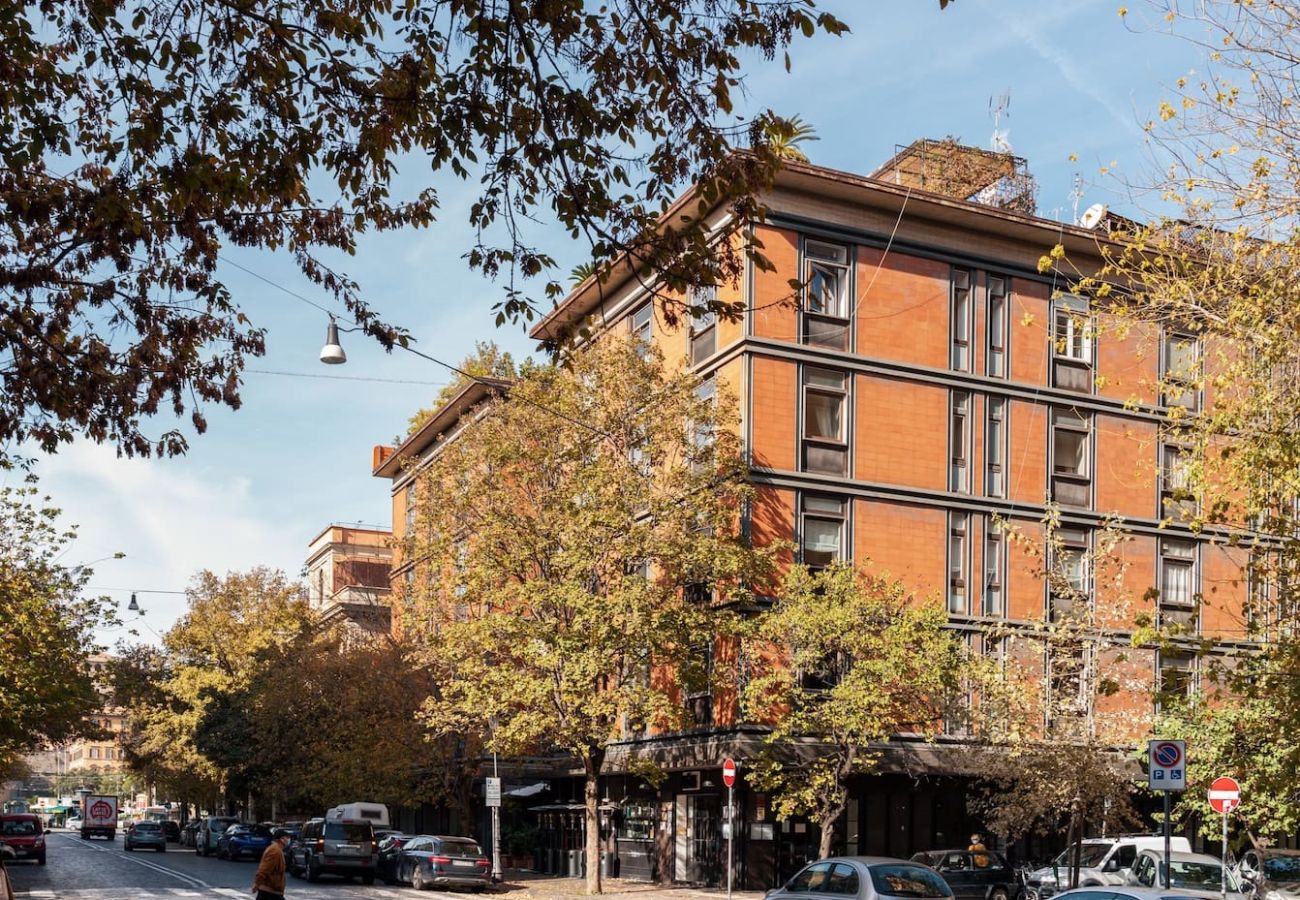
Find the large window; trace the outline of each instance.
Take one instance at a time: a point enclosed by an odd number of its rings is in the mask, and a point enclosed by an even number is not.
[[[638,354],[644,358],[648,353],[652,343],[653,304],[648,302],[633,312],[629,319],[630,332],[635,341]]]
[[[954,511],[949,514],[948,580],[947,605],[950,613],[965,615],[970,612],[968,583],[969,561],[969,514]]]
[[[717,347],[717,312],[710,306],[716,301],[716,287],[694,289],[691,295],[691,304],[695,311],[689,332],[691,365],[696,365],[715,354]]]
[[[693,426],[693,440],[697,449],[704,450],[712,444],[715,436],[712,423],[698,423]],[[700,382],[695,391],[696,398],[711,405],[716,401],[717,386],[715,377],[711,376]]]
[[[1007,349],[1009,338],[1009,279],[1002,276],[989,274],[987,284],[987,317],[986,321],[987,339],[986,374],[993,377],[1008,377]]]
[[[972,301],[973,275],[969,269],[953,268],[951,278],[950,327],[951,335],[950,365],[953,370],[969,371],[972,363],[971,342],[973,307]]]
[[[1048,655],[1048,665],[1046,717],[1048,727],[1058,737],[1074,734],[1086,719],[1088,707],[1087,681],[1087,653],[1082,648],[1052,648]]]
[[[1051,618],[1056,621],[1080,612],[1079,605],[1091,602],[1091,584],[1089,564],[1090,535],[1086,529],[1069,526],[1062,526],[1056,530],[1056,545],[1051,547],[1050,559],[1049,598]]]
[[[1161,651],[1159,655],[1159,700],[1161,705],[1188,699],[1194,690],[1196,680],[1195,657],[1192,653],[1177,651]]]
[[[1175,333],[1169,333],[1164,336],[1161,357],[1161,371],[1162,403],[1167,406],[1178,406],[1193,412],[1198,411],[1200,407],[1201,352],[1199,340],[1193,336]]]
[[[987,496],[1000,498],[1006,496],[1006,468],[1008,431],[1006,418],[1007,400],[1001,397],[988,397],[986,407],[987,416],[985,434],[985,460],[986,478],[985,491]]]
[[[963,391],[952,391],[950,399],[950,461],[949,490],[959,492],[968,492],[970,488],[970,480],[969,469],[971,440],[970,417],[970,393]]]
[[[1196,504],[1190,489],[1191,485],[1188,468],[1190,463],[1190,454],[1187,448],[1173,444],[1162,444],[1160,448],[1160,507],[1156,513],[1160,517],[1170,516],[1177,520],[1196,514]]]
[[[1199,592],[1197,585],[1196,548],[1194,541],[1167,538],[1160,541],[1160,585],[1159,608],[1161,627],[1176,626],[1193,632],[1196,628],[1196,599]]]
[[[1005,615],[1006,605],[1005,589],[1006,575],[1005,540],[1000,526],[990,518],[986,518],[985,527],[983,570],[983,615],[999,617]]]
[[[1094,328],[1086,300],[1076,296],[1068,295],[1053,300],[1052,337],[1053,361],[1053,385],[1059,388],[1090,393],[1092,389],[1093,341]]]
[[[803,338],[806,343],[839,350],[848,350],[849,327],[850,323],[848,250],[845,246],[808,238],[804,245],[805,269],[804,277],[806,283],[803,322]]]
[[[1051,496],[1054,501],[1064,505],[1087,508],[1091,501],[1091,462],[1090,441],[1091,423],[1088,415],[1073,409],[1053,409],[1051,413],[1052,440],[1051,479]]]
[[[819,495],[805,494],[802,499],[800,521],[801,561],[812,569],[824,568],[839,560],[845,559],[846,503],[843,499]]]
[[[847,376],[841,372],[805,366],[802,371],[803,399],[802,438],[802,465],[804,471],[836,475],[847,475],[848,450],[846,413],[848,406]]]

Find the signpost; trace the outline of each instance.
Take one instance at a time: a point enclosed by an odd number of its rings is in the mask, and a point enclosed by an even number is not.
[[[499,816],[501,803],[501,779],[496,776],[496,756],[495,751],[493,755],[494,769],[494,776],[485,778],[485,805],[490,808],[492,832],[492,880],[497,883],[501,882],[502,874],[500,862],[500,820]]]
[[[728,900],[732,899],[733,873],[733,856],[735,821],[734,789],[737,773],[737,766],[734,760],[729,757],[724,760],[722,768],[722,780],[728,791],[727,820],[727,838],[728,842],[727,861],[727,894]]]
[[[1227,892],[1228,815],[1240,805],[1240,786],[1234,778],[1224,776],[1215,779],[1208,791],[1208,800],[1212,808],[1222,814],[1222,867],[1223,875],[1220,895],[1226,900]]]
[[[1151,790],[1162,791],[1164,819],[1163,824],[1164,848],[1164,889],[1170,889],[1171,829],[1171,805],[1170,792],[1186,790],[1186,749],[1184,740],[1149,740],[1149,786]]]

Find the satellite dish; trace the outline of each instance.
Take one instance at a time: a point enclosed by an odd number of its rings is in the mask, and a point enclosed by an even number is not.
[[[1107,206],[1101,203],[1096,203],[1087,208],[1080,219],[1079,224],[1086,229],[1093,229],[1102,221],[1108,211]]]

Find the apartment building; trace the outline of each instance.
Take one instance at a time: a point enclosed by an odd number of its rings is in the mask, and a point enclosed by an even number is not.
[[[1198,675],[1193,643],[1205,638],[1228,650],[1245,639],[1246,561],[1241,553],[1178,524],[1183,450],[1166,427],[1170,404],[1194,413],[1215,400],[1192,379],[1171,386],[1166,374],[1194,372],[1203,354],[1195,338],[1176,332],[1110,332],[1057,270],[1040,271],[1039,260],[1059,243],[1083,270],[1096,263],[1105,232],[1036,217],[1022,160],[939,142],[917,142],[867,176],[791,162],[767,198],[769,216],[752,227],[775,271],[750,267],[741,283],[716,286],[720,297],[744,308],[738,321],[702,317],[683,329],[665,327],[644,287],[632,278],[582,283],[530,332],[538,340],[553,340],[584,323],[600,334],[632,333],[739,396],[744,442],[757,495],[747,524],[754,541],[788,540],[806,565],[870,561],[921,593],[944,597],[953,624],[974,645],[987,625],[1042,620],[1058,601],[1023,551],[994,524],[995,516],[1026,535],[1038,535],[1049,503],[1061,508],[1059,560],[1072,586],[1115,615],[1108,625],[1121,634],[1141,615],[1186,626],[1184,649],[1133,651],[1124,664],[1127,676],[1167,691],[1192,689]],[[718,883],[723,873],[721,760],[753,758],[762,730],[738,720],[732,700],[688,697],[696,727],[681,733],[630,738],[610,753],[607,797],[621,812],[612,818],[618,854],[645,876],[667,881]],[[962,846],[973,824],[963,801],[967,785],[944,746],[901,743],[886,754],[878,773],[856,779],[838,843],[844,852],[906,856],[918,850]],[[742,785],[738,791],[740,884],[768,888],[817,850],[815,826],[802,820],[775,821],[769,798]],[[393,481],[395,535],[406,517],[410,468],[498,385],[472,383],[396,450],[376,448],[375,474]],[[1087,566],[1088,551],[1107,517],[1119,517],[1133,537],[1120,548],[1127,568],[1125,596],[1114,596]],[[626,772],[634,757],[649,758],[669,774],[657,787]],[[1114,702],[1150,706],[1150,695],[1134,692]],[[792,297],[792,277],[807,285]]]
[[[310,543],[305,566],[309,606],[319,614],[322,627],[342,626],[348,633],[360,636],[388,633],[391,627],[389,601],[392,555],[390,531],[353,524],[334,523],[326,527]]]
[[[95,772],[102,773],[120,773],[127,769],[124,753],[117,736],[124,731],[127,725],[125,710],[107,703],[107,667],[111,660],[107,655],[92,655],[89,660],[89,664],[97,679],[104,679],[103,691],[105,703],[91,718],[103,729],[104,736],[96,739],[79,739],[68,743],[57,749],[62,761],[61,773]]]

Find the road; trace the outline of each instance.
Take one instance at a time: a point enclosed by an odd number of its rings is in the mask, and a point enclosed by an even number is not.
[[[174,898],[237,898],[248,900],[256,864],[252,859],[234,862],[198,857],[193,850],[169,843],[167,852],[143,851],[123,852],[121,833],[113,843],[98,839],[84,840],[72,833],[56,831],[47,836],[47,866],[24,862],[13,863],[7,867],[18,898],[33,900],[167,900]],[[463,900],[470,895],[433,892],[417,894],[409,887],[364,886],[359,882],[326,877],[316,884],[289,877],[286,900],[385,900],[425,898]]]

